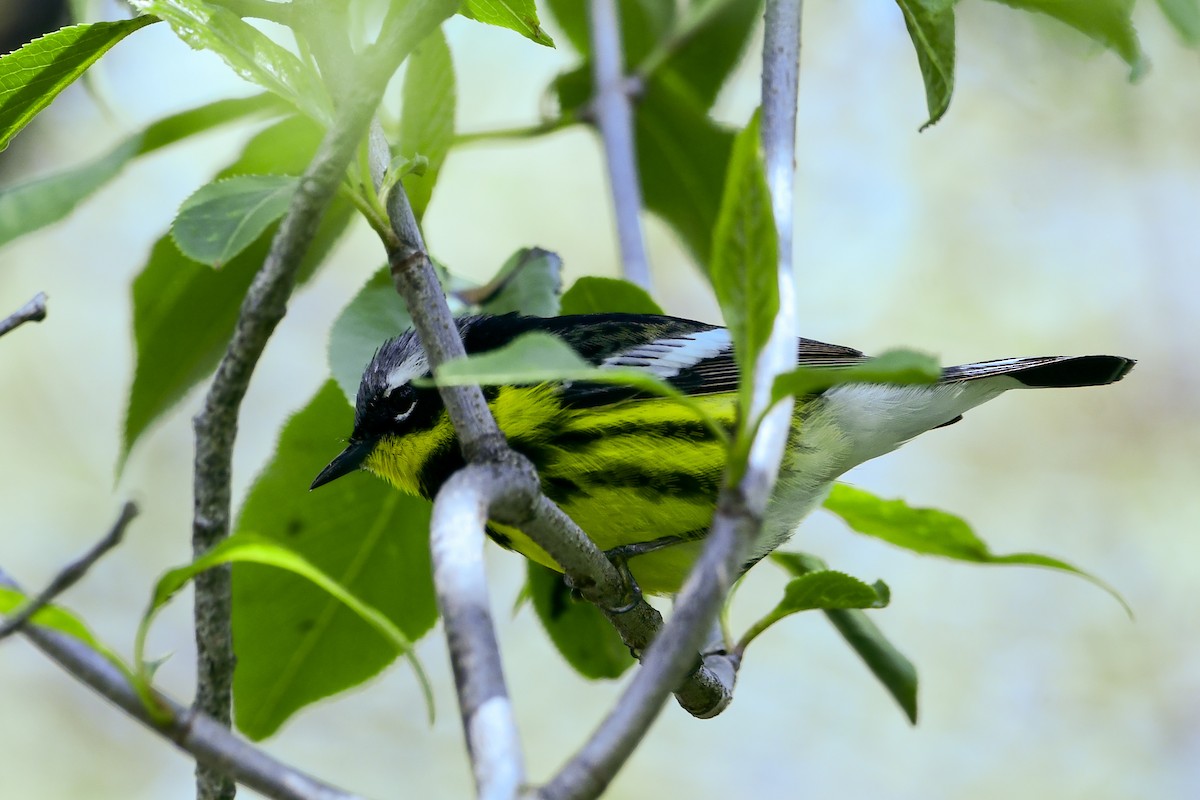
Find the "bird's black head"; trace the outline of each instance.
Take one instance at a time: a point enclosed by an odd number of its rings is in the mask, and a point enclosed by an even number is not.
[[[433,425],[444,408],[436,389],[412,386],[412,380],[430,375],[427,359],[414,332],[410,330],[382,345],[365,368],[356,399],[355,423],[348,445],[316,478],[310,488],[314,489],[360,468],[381,441],[387,436],[398,437]]]

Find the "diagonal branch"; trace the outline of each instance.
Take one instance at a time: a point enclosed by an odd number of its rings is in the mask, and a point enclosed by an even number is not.
[[[604,611],[632,652],[643,653],[662,627],[661,615],[641,598],[629,609],[627,586],[615,567],[583,531],[540,492],[533,468],[524,458],[509,449],[486,404],[481,390],[475,386],[449,386],[438,388],[461,443],[465,459],[470,463],[512,463],[529,483],[523,490],[531,501],[518,512],[498,513],[494,518],[524,531],[560,565],[576,590]],[[393,279],[405,303],[433,367],[466,353],[425,250],[424,243],[401,183],[396,183],[386,199],[393,237],[385,237]],[[732,672],[714,656],[702,660],[694,651],[691,656],[692,672],[676,683],[679,702],[689,713],[699,717],[714,716],[727,706],[732,696]],[[376,183],[391,157],[381,131],[375,129],[372,135],[372,161]]]
[[[44,292],[40,292],[17,311],[0,321],[0,337],[27,322],[43,320],[46,316],[46,301],[47,297]]]
[[[421,38],[452,13],[455,5],[447,0],[416,0],[388,17],[378,42],[359,61],[356,79],[338,90],[341,100],[336,118],[324,137],[275,236],[268,255],[246,295],[232,339],[194,424],[196,436],[194,493],[193,552],[201,555],[229,535],[232,455],[239,409],[254,369],[270,336],[284,315],[300,263],[311,242],[320,219],[334,195],[378,105],[387,82]],[[195,615],[198,670],[196,708],[227,726],[230,722],[230,704],[234,657],[230,625],[231,603],[231,570],[225,565],[197,575]],[[198,798],[232,798],[235,789],[221,774],[198,767]]]
[[[23,626],[22,631],[35,646],[83,683],[143,724],[194,757],[197,762],[271,798],[278,800],[359,800],[355,796],[319,781],[280,762],[231,733],[226,726],[204,714],[188,708],[158,693],[153,695],[158,712],[167,714],[165,720],[153,717],[125,673],[114,663],[79,640],[60,632],[31,623]],[[0,586],[20,591],[20,587],[0,568]]]
[[[640,218],[642,199],[636,162],[631,105],[624,70],[617,0],[589,0],[591,37],[595,94],[591,106],[603,140],[624,274],[631,281],[650,292],[652,285]]]
[[[19,630],[39,611],[51,603],[60,595],[80,580],[94,564],[106,553],[121,542],[125,529],[138,513],[138,508],[133,502],[126,502],[118,518],[108,533],[82,556],[65,567],[54,577],[44,590],[10,615],[0,627],[0,641]]]

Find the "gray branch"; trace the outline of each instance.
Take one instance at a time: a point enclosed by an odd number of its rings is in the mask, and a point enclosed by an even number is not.
[[[435,586],[454,673],[463,726],[479,798],[514,798],[526,779],[515,718],[502,671],[499,648],[490,611],[483,557],[484,531],[491,508],[521,488],[513,479],[514,473],[497,465],[471,465],[455,473],[441,488],[434,504],[431,525],[431,546]]]
[[[540,492],[535,472],[527,460],[509,449],[488,408],[481,390],[476,386],[439,387],[439,392],[458,435],[467,463],[508,463],[527,483],[523,491],[529,503],[496,514],[494,518],[524,531],[560,565],[576,590],[604,611],[628,647],[636,654],[643,653],[662,627],[661,615],[642,599],[629,608],[627,586],[615,567],[583,531]],[[394,238],[385,242],[397,291],[402,295],[432,366],[466,354],[425,249],[424,242],[401,183],[395,183],[386,201]],[[702,659],[693,652],[695,668],[691,675],[677,683],[679,703],[693,716],[712,717],[727,706],[732,696],[732,671],[718,653]],[[374,178],[378,182],[391,157],[381,131],[375,129],[371,138]]]
[[[80,580],[95,563],[105,554],[119,544],[129,523],[136,517],[138,510],[134,503],[126,502],[117,520],[107,534],[82,556],[62,569],[51,581],[43,591],[16,610],[0,626],[0,641],[19,630],[38,612],[54,601],[60,595]]]
[[[154,699],[164,720],[153,717],[123,671],[107,658],[77,639],[58,631],[30,623],[21,630],[35,646],[76,678],[134,718],[195,758],[196,762],[267,796],[279,800],[358,800],[355,796],[321,782],[278,761],[252,745],[238,738],[222,723],[204,714],[183,706],[163,695],[155,693]],[[0,568],[0,586],[20,591],[14,580]]]
[[[624,274],[631,281],[651,292],[652,286],[640,218],[642,199],[636,163],[632,113],[627,82],[625,78],[618,11],[616,0],[590,0],[590,28],[595,93],[590,108],[602,135]]]
[[[247,292],[232,339],[194,424],[196,437],[194,493],[193,550],[198,557],[229,535],[231,466],[239,409],[254,369],[271,334],[284,315],[299,265],[359,143],[365,134],[388,80],[417,43],[457,8],[451,0],[416,0],[389,14],[379,40],[360,61],[356,79],[340,88],[338,114],[319,146],[280,225],[264,263]],[[232,677],[235,662],[230,625],[231,601],[231,573],[228,565],[203,572],[195,578],[195,616],[198,669],[196,708],[222,724],[229,725]],[[197,769],[198,799],[232,798],[235,788],[221,773],[202,766]]]
[[[46,316],[46,301],[47,297],[44,292],[40,292],[17,311],[0,321],[0,337],[27,322],[43,320]]]
[[[703,551],[681,594],[675,614],[648,651],[641,667],[618,703],[589,741],[540,792],[544,800],[576,800],[598,796],[632,753],[663,706],[667,694],[687,670],[689,655],[701,645],[742,563],[749,544],[758,533],[776,479],[791,420],[791,404],[768,415],[758,431],[745,476],[736,489],[724,489]],[[801,0],[767,0],[763,58],[763,130],[766,167],[779,243],[778,279],[780,286],[780,305],[770,340],[756,366],[754,392],[748,416],[754,419],[768,405],[771,387],[777,374],[794,367],[795,325],[791,254],[792,232],[792,194]]]
[[[695,665],[695,653],[702,645],[728,591],[739,572],[747,545],[758,529],[761,519],[747,508],[736,490],[724,489],[719,497],[717,512],[700,557],[680,593],[674,614],[645,654],[641,667],[610,713],[587,742],[538,794],[545,800],[574,800],[599,796],[636,748],[661,710],[665,699]]]

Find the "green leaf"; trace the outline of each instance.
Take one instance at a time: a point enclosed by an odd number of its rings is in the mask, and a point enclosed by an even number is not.
[[[617,6],[620,23],[621,47],[627,69],[637,65],[670,31],[675,21],[676,9],[674,0],[619,0]],[[586,58],[590,56],[591,51],[589,13],[589,3],[578,0],[549,0],[546,6],[576,51]]]
[[[593,604],[573,598],[560,573],[530,561],[527,565],[528,571],[527,589],[538,617],[555,646],[567,662],[580,674],[590,679],[615,679],[634,663],[634,659],[604,615]]]
[[[351,475],[315,492],[307,491],[313,477],[334,454],[352,423],[353,413],[332,381],[327,381],[307,406],[285,424],[273,459],[252,486],[235,527],[237,539],[251,531],[295,554],[373,609],[408,640],[416,640],[430,630],[437,618],[428,540],[430,506],[427,501],[401,493],[366,474]],[[389,641],[369,633],[379,622],[366,619],[303,576],[250,564],[237,564],[233,573],[233,623],[238,662],[234,683],[234,701],[238,728],[255,740],[270,735],[298,709],[362,683],[389,665],[400,651],[394,633]]]
[[[299,185],[299,178],[283,175],[242,175],[216,181],[201,187],[184,201],[171,227],[171,236],[182,252],[191,259],[214,267],[220,267],[248,247],[271,225],[282,217],[292,200]]]
[[[875,609],[886,607],[890,600],[890,589],[880,580],[871,586],[858,579],[840,572],[823,568],[811,570],[792,570],[796,576],[785,587],[784,596],[774,609],[751,626],[741,639],[736,648],[737,652],[743,653],[752,641],[776,623],[793,614],[808,610]]]
[[[463,16],[483,23],[513,30],[538,44],[554,47],[554,43],[550,36],[541,28],[533,0],[463,0],[460,12]]]
[[[219,100],[164,117],[149,124],[141,134],[141,146],[137,155],[144,155],[216,127],[251,116],[280,115],[290,111],[290,107],[270,93],[260,93],[252,96]]]
[[[140,135],[126,140],[102,157],[75,168],[48,177],[36,179],[3,189],[0,193],[0,245],[6,244],[21,236],[63,219],[83,200],[113,179],[132,158],[138,154],[141,146]]]
[[[1046,14],[1077,30],[1115,53],[1130,66],[1130,81],[1138,80],[1148,67],[1131,18],[1135,0],[995,0],[1016,9]]]
[[[890,601],[890,591],[885,583],[878,581],[871,585],[844,573],[831,570],[819,559],[808,554],[775,552],[770,557],[794,576],[785,588],[784,598],[779,602],[774,610],[755,626],[759,632],[780,619],[801,611],[820,609],[828,610],[847,609],[877,609],[886,607]]]
[[[1171,24],[1183,39],[1186,44],[1192,47],[1200,46],[1200,0],[1157,0],[1160,8]]]
[[[777,607],[777,614],[788,615],[802,611],[818,609],[843,609],[884,608],[888,603],[890,595],[886,585],[879,581],[871,585],[844,573],[832,570],[823,570],[795,578],[785,587],[785,595]]]
[[[495,315],[517,312],[527,315],[549,317],[559,314],[562,261],[556,253],[536,248],[521,248],[507,260],[495,277],[484,286],[456,293],[459,298],[479,308],[479,313]]]
[[[742,404],[746,407],[754,366],[761,350],[770,336],[779,304],[777,238],[770,197],[762,161],[758,112],[735,140],[713,238],[712,255],[709,265],[709,276],[733,341],[742,379]]]
[[[176,593],[201,572],[226,564],[256,564],[288,571],[322,590],[364,622],[367,630],[373,630],[380,635],[394,655],[406,654],[410,659],[429,696],[428,685],[422,669],[411,652],[412,643],[388,617],[356,596],[300,555],[271,540],[249,533],[240,533],[225,540],[191,563],[164,573],[156,584],[150,604],[140,623],[135,646],[135,664],[143,682],[149,682],[148,663],[145,656],[145,644],[150,627],[158,613]],[[239,728],[245,731],[239,719]]]
[[[911,723],[915,725],[918,718],[918,676],[915,667],[903,653],[896,649],[867,614],[859,610],[827,610],[826,616],[847,642],[851,646],[899,705]]]
[[[562,297],[560,314],[565,315],[616,312],[643,314],[663,314],[662,310],[649,294],[639,286],[625,280],[602,277],[585,276],[578,279]]]
[[[711,262],[713,235],[717,222],[727,169],[733,147],[734,133],[716,123],[689,97],[687,85],[654,80],[649,82],[635,118],[638,167],[646,206],[675,230],[698,264],[706,265]]]
[[[911,39],[916,50],[919,66],[924,80],[929,118],[921,127],[922,131],[940,121],[948,109],[954,86],[955,54],[955,28],[954,5],[957,0],[897,0]]]
[[[41,37],[0,58],[0,149],[5,148],[14,136],[21,130],[62,91],[79,77],[109,49],[131,33],[155,21],[153,17],[137,17],[133,19],[70,26]]]
[[[1071,573],[1090,581],[1110,594],[1132,615],[1131,609],[1118,592],[1106,583],[1086,572],[1062,560],[1034,553],[995,555],[960,517],[935,509],[911,507],[902,500],[883,500],[863,490],[839,483],[834,486],[823,506],[844,520],[851,529],[918,553],[977,563],[996,564],[1014,564],[1043,567]]]
[[[929,355],[907,350],[891,350],[857,365],[846,367],[801,367],[776,377],[772,393],[772,403],[788,395],[800,397],[818,394],[834,386],[849,383],[869,383],[898,385],[935,384],[941,376],[941,370],[936,360]]]
[[[84,622],[72,613],[57,605],[48,605],[37,611],[27,623],[50,629],[74,638],[109,661],[132,680],[133,673],[114,651],[96,639]],[[10,614],[20,609],[29,599],[21,592],[8,587],[0,586],[0,614]]]
[[[675,86],[685,85],[692,101],[701,109],[708,110],[740,61],[762,16],[762,3],[755,0],[692,0],[687,11],[679,20],[673,36],[664,40],[670,49],[660,64],[652,64],[653,74],[673,82]]]
[[[121,463],[145,430],[215,368],[230,339],[244,295],[267,254],[275,230],[275,225],[217,272],[184,256],[167,235],[161,238],[152,249],[149,260],[132,285],[136,366],[126,414]],[[257,173],[300,174],[309,162],[323,133],[317,125],[303,117],[289,117],[263,130],[249,142],[237,161],[221,173],[221,177]],[[306,281],[332,248],[349,223],[353,210],[348,202],[337,197],[321,221],[313,246],[306,255],[297,279]]]
[[[104,155],[65,171],[0,189],[0,246],[64,218],[85,199],[115,177],[130,160],[221,124],[253,114],[279,110],[269,94],[252,97],[218,101],[158,120],[140,132],[131,136]]]
[[[439,386],[477,384],[481,385],[532,384],[552,381],[592,379],[600,376],[601,370],[589,364],[561,339],[548,333],[532,332],[520,335],[503,347],[483,353],[448,361],[437,368],[435,383]]]
[[[423,175],[407,174],[402,181],[417,219],[421,219],[429,203],[438,175],[447,155],[454,136],[456,103],[456,80],[451,54],[441,29],[437,29],[422,42],[409,58],[402,89],[402,113],[398,148],[400,153],[410,156],[418,154],[428,159]]]
[[[884,635],[864,611],[853,609],[827,609],[825,615],[904,711],[911,723],[915,724],[918,716],[918,677],[914,666]],[[783,553],[776,551],[770,557],[794,575],[798,576],[828,568],[822,560],[808,554],[796,553]]]
[[[200,0],[130,0],[133,6],[168,22],[178,37],[194,49],[214,51],[241,79],[254,83],[287,100],[315,120],[327,122],[331,116],[332,103],[319,77],[294,55],[225,7]]]

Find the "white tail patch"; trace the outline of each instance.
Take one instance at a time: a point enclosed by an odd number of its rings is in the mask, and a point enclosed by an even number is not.
[[[949,422],[970,409],[992,399],[1008,389],[1021,387],[1020,381],[1006,375],[981,380],[922,386],[899,386],[868,384],[848,384],[831,389],[823,395],[827,405],[824,412],[833,416],[834,423],[845,435],[850,445],[846,469],[895,449],[915,436]]]

